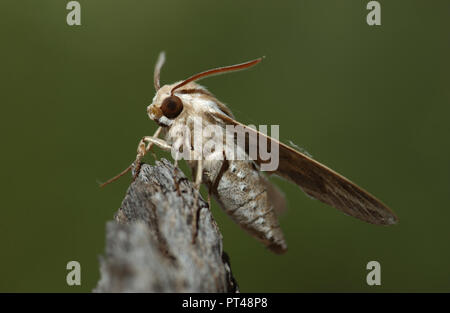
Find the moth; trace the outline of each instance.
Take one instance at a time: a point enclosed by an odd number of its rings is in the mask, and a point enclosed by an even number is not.
[[[187,136],[184,142],[189,147],[187,153],[194,153],[194,142],[192,117],[199,117],[204,124],[218,127],[226,133],[227,125],[241,130],[247,137],[253,135],[269,144],[277,144],[279,161],[277,168],[268,172],[282,177],[296,184],[309,196],[338,209],[344,213],[369,223],[381,225],[395,224],[398,220],[395,214],[379,200],[346,178],[308,156],[255,129],[236,121],[230,109],[205,88],[195,82],[208,76],[246,69],[260,63],[262,58],[235,65],[216,68],[199,73],[179,82],[160,86],[160,73],[165,60],[165,54],[161,53],[156,64],[154,72],[154,85],[156,92],[152,102],[147,108],[148,117],[159,125],[153,136],[144,136],[139,143],[136,160],[137,172],[142,159],[154,145],[169,152],[181,135],[176,130],[182,126],[191,131],[191,136]],[[265,161],[260,158],[234,159],[224,157],[222,158],[193,157],[186,160],[193,171],[194,185],[197,191],[202,183],[206,185],[208,191],[231,218],[275,253],[283,253],[288,249],[277,218],[277,212],[283,210],[285,203],[283,194],[272,184],[260,170]],[[236,142],[230,146],[239,149],[245,154],[249,154],[252,145],[247,143],[238,147]],[[133,164],[124,171],[102,185],[110,183],[127,172],[132,168]]]

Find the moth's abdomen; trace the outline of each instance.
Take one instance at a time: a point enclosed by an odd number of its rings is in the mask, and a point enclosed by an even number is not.
[[[207,166],[204,175],[216,199],[228,215],[238,224],[262,242],[270,249],[274,252],[279,253],[285,252],[287,248],[275,211],[275,205],[270,197],[273,195],[273,187],[266,179],[253,165],[250,161],[242,161],[236,160],[230,161],[226,160],[224,161],[216,161],[218,164]],[[228,162],[223,167],[222,162]]]

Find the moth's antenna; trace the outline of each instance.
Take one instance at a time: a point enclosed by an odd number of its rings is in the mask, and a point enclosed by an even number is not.
[[[262,61],[262,59],[265,57],[262,57],[243,63],[229,66],[221,67],[205,71],[194,75],[185,80],[174,87],[173,87],[171,91],[171,95],[173,95],[174,91],[179,88],[189,83],[190,82],[198,80],[207,76],[215,75],[233,71],[242,70],[248,68],[257,64]]]
[[[154,86],[156,91],[158,91],[160,88],[160,75],[161,69],[165,62],[165,53],[163,50],[159,55],[159,56],[156,63],[154,71]]]

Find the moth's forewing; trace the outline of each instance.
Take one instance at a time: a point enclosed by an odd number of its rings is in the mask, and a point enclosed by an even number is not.
[[[383,225],[395,224],[398,220],[396,216],[386,205],[364,190],[344,177],[320,163],[312,159],[304,154],[256,130],[246,126],[223,114],[217,113],[212,113],[215,117],[221,120],[226,124],[235,126],[240,125],[248,133],[252,133],[262,138],[264,138],[269,142],[267,146],[270,147],[270,142],[275,141],[279,146],[279,167],[273,173],[283,177],[291,181],[300,186],[303,191],[310,196],[336,208],[349,215],[369,223]],[[244,148],[247,150],[256,148],[248,145]],[[260,166],[262,161],[258,159],[256,161]],[[246,140],[247,144],[252,141]]]

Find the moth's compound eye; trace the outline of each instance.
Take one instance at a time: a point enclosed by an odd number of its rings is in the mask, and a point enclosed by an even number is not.
[[[180,98],[176,96],[170,96],[163,100],[161,107],[161,109],[164,115],[165,116],[170,119],[176,118],[182,111],[183,109],[183,104]]]

